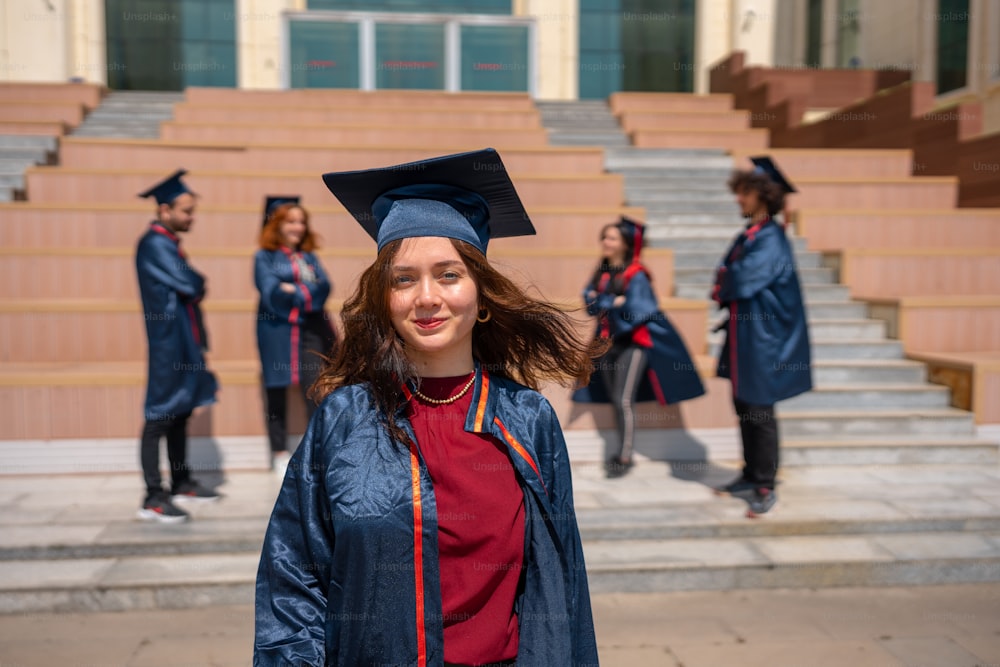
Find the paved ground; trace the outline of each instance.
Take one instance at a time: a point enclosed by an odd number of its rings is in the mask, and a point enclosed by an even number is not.
[[[1000,584],[906,588],[745,591],[727,592],[599,595],[593,598],[602,665],[614,667],[904,667],[1000,667]],[[33,614],[0,617],[0,664],[4,667],[224,667],[250,666],[253,622],[251,606],[237,606],[178,611],[134,611],[126,613],[69,614]]]

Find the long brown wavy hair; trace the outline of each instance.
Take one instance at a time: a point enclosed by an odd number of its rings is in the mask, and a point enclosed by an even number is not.
[[[604,352],[605,343],[598,341],[580,341],[573,318],[555,305],[530,296],[519,286],[492,267],[480,252],[466,242],[451,240],[477,286],[480,308],[487,308],[492,317],[486,322],[476,322],[473,331],[473,356],[486,371],[536,389],[546,380],[566,385],[587,384],[592,370],[592,360]],[[405,442],[407,437],[395,418],[396,412],[405,402],[400,383],[418,380],[415,367],[406,356],[404,342],[392,326],[390,306],[393,261],[402,243],[400,239],[386,244],[373,264],[361,274],[356,292],[345,301],[342,311],[343,342],[310,390],[310,397],[319,402],[337,387],[362,383],[368,385],[378,412],[396,441]]]
[[[312,252],[319,248],[319,239],[313,231],[309,221],[310,217],[308,212],[302,205],[289,203],[278,206],[270,215],[267,223],[261,231],[259,241],[261,249],[268,250],[276,250],[282,246],[280,229],[289,212],[296,208],[302,211],[306,230],[302,240],[297,250],[303,252]]]

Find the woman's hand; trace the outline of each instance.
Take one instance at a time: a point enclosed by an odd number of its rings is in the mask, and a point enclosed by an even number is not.
[[[612,304],[614,308],[619,308],[625,305],[626,299],[625,295],[616,296]]]
[[[280,284],[280,288],[284,293],[292,294],[296,292],[297,288],[293,283],[282,282]]]

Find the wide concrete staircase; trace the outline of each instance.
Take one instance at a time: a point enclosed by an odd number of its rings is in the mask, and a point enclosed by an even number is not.
[[[101,87],[89,84],[43,84],[2,82],[0,86],[0,202],[9,202],[24,196],[25,174],[28,168],[37,165],[52,164],[56,158],[59,139],[81,123],[92,110],[99,104],[104,91]]]
[[[171,119],[174,105],[182,101],[185,94],[178,92],[131,91],[115,91],[108,94],[102,101],[101,105],[90,114],[81,125],[72,132],[72,136],[83,137],[128,138],[158,138],[161,123]]]
[[[552,145],[619,146],[629,146],[629,139],[612,113],[607,103],[601,99],[590,101],[541,101],[537,103],[543,125],[549,130],[549,140]]]
[[[573,406],[562,389],[546,388],[564,426],[574,465],[575,497],[593,591],[680,590],[752,587],[922,584],[1000,580],[1000,480],[996,443],[975,439],[970,413],[948,408],[949,391],[926,383],[926,366],[903,358],[903,349],[838,280],[836,256],[808,251],[804,238],[794,239],[812,325],[817,390],[779,406],[784,453],[778,508],[762,521],[747,521],[743,500],[716,497],[710,488],[736,475],[739,449],[727,383],[714,377],[713,309],[706,298],[715,264],[741,224],[723,184],[732,167],[761,149],[761,134],[724,103],[726,96],[613,96],[609,104],[634,146],[603,146],[603,131],[585,146],[552,146],[540,113],[525,96],[190,89],[154,141],[71,137],[62,141],[59,166],[29,169],[26,201],[0,206],[0,320],[6,332],[0,379],[0,464],[9,473],[91,473],[60,478],[54,486],[30,476],[1,478],[0,611],[119,609],[249,603],[259,546],[278,482],[267,471],[253,333],[254,294],[248,271],[264,193],[301,192],[325,243],[321,254],[335,285],[334,313],[373,254],[370,241],[321,187],[319,172],[398,163],[455,150],[498,146],[539,232],[532,240],[499,239],[490,247],[493,262],[570,307],[595,262],[597,230],[623,213],[649,222],[653,244],[646,257],[664,308],[695,355],[709,395],[673,408],[642,405],[637,449],[644,458],[631,476],[608,482],[597,465],[614,423],[606,406]],[[186,166],[201,202],[195,230],[184,242],[195,266],[211,277],[208,323],[217,344],[211,358],[225,388],[221,403],[193,424],[192,460],[208,482],[220,467],[226,471],[223,502],[195,510],[196,521],[179,527],[150,526],[130,520],[141,495],[135,452],[143,387],[145,346],[132,265],[133,244],[146,225],[148,206],[132,196],[174,166]],[[878,156],[782,152],[775,157],[802,190],[794,205],[799,216],[846,216],[844,204],[869,207],[871,219],[925,207],[947,212],[954,183],[903,177],[900,151],[880,151]],[[865,185],[840,176],[869,169],[889,172],[892,179]],[[402,106],[411,125],[398,126]]]
[[[11,202],[24,190],[24,174],[29,167],[49,163],[54,157],[56,149],[56,137],[31,135],[3,134],[0,138],[0,202]]]

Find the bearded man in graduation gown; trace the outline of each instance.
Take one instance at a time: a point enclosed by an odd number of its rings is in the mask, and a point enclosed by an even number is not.
[[[785,195],[796,191],[768,157],[751,158],[757,169],[735,172],[728,183],[748,224],[728,249],[716,271],[716,280],[711,296],[729,315],[719,328],[727,333],[718,362],[717,375],[731,380],[734,405],[739,419],[745,462],[742,476],[719,490],[728,493],[750,492],[750,517],[766,513],[776,503],[775,480],[779,462],[778,428],[774,412],[774,404],[812,389],[810,347],[807,320],[793,252],[783,226],[772,217],[784,209]]]
[[[177,502],[217,500],[219,496],[192,479],[187,458],[187,422],[194,409],[214,403],[217,385],[214,375],[208,370],[204,354],[209,346],[200,306],[206,292],[206,279],[191,267],[181,247],[179,234],[189,231],[194,219],[195,197],[180,178],[187,172],[180,170],[139,196],[156,198],[156,217],[138,243],[136,265],[148,341],[148,378],[144,408],[145,423],[141,437],[140,454],[147,494],[138,513],[139,518],[164,523],[187,521],[189,515],[173,503]],[[171,479],[170,490],[163,488],[159,466],[159,443],[166,437]]]

